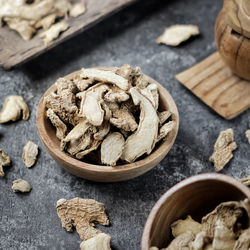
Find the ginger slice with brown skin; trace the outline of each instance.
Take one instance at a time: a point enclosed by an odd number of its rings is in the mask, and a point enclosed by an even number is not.
[[[156,42],[172,46],[177,46],[183,42],[187,40],[192,36],[195,36],[199,34],[199,30],[198,26],[192,25],[174,25],[170,27],[165,29],[164,33],[159,37],[157,38]]]
[[[63,78],[59,78],[56,82],[56,86],[57,88],[56,92],[58,93],[53,92],[44,98],[45,104],[45,105],[48,109],[51,108],[60,118],[63,122],[72,124],[74,126],[78,123],[79,119],[78,114],[78,109],[76,105],[76,100],[75,95],[76,87],[72,82],[68,80]]]
[[[114,133],[110,133],[103,141],[101,145],[101,159],[102,163],[111,166],[115,166],[117,161],[118,161],[122,154],[125,142],[123,135],[117,132],[112,132]]]
[[[214,167],[216,171],[219,171],[223,169],[224,167],[230,160],[233,156],[232,151],[236,149],[237,148],[237,144],[234,141],[234,134],[232,129],[231,128],[220,132],[219,137],[218,137],[214,146],[214,151],[212,155],[209,159],[210,161],[214,163]]]
[[[110,130],[110,123],[108,121],[104,121],[100,127],[98,127],[98,131],[94,134],[94,139],[98,141],[102,141],[109,132]]]
[[[176,122],[174,121],[169,121],[169,122],[165,124],[161,127],[160,126],[159,134],[157,140],[157,142],[164,138],[175,128],[176,124]]]
[[[131,76],[132,76],[133,70],[131,66],[127,64],[122,65],[120,68],[117,69],[115,73],[120,76],[121,76],[126,79],[129,80],[130,80]]]
[[[92,133],[88,132],[87,132],[80,138],[79,139],[71,140],[67,148],[67,151],[72,155],[74,155],[81,151],[85,150],[90,145],[92,141],[91,136],[92,138]]]
[[[102,225],[109,225],[109,221],[105,211],[104,205],[92,199],[87,199],[75,198],[70,200],[62,199],[58,200],[56,205],[58,215],[61,220],[62,226],[64,228],[69,232],[72,232],[74,227],[75,227],[81,239],[85,241],[95,236],[102,232],[94,227],[96,222]]]
[[[86,79],[89,78],[100,82],[109,83],[116,85],[118,87],[123,90],[128,90],[129,86],[128,80],[121,76],[111,71],[95,69],[82,69],[82,71],[80,75],[81,77]]]
[[[80,92],[82,92],[86,90],[89,86],[93,84],[93,80],[91,79],[82,79],[78,73],[72,80],[77,87]]]
[[[82,159],[84,156],[97,149],[101,143],[101,141],[94,140],[92,143],[91,145],[90,143],[90,147],[83,151],[80,151],[80,152],[76,154],[76,158],[78,159]]]
[[[250,228],[249,228],[245,230],[244,230],[239,237],[235,243],[233,250],[249,250],[250,246]]]
[[[11,162],[11,160],[9,156],[1,149],[0,150],[0,176],[4,176],[5,174],[3,170],[4,165],[5,166],[9,166]]]
[[[202,227],[201,224],[192,219],[192,218],[190,215],[184,220],[181,219],[176,221],[171,224],[171,228],[173,236],[176,237],[184,233],[186,233],[189,231],[193,233],[194,235],[198,234],[201,230]]]
[[[59,37],[59,35],[60,33],[66,31],[69,27],[69,23],[68,25],[65,21],[61,21],[57,23],[52,25],[49,29],[41,33],[41,34],[38,36],[42,38],[46,46],[52,43],[52,41]]]
[[[163,112],[158,112],[159,121],[162,126],[168,119],[169,118],[171,117],[172,113],[169,111],[161,111]]]
[[[29,168],[33,166],[36,162],[38,153],[38,145],[31,141],[27,141],[25,147],[24,145],[22,157],[23,161],[27,168]]]
[[[104,95],[104,100],[108,102],[123,102],[129,99],[130,97],[127,93],[116,86],[112,86],[114,87],[111,87],[109,91]]]
[[[111,250],[110,246],[111,236],[104,233],[100,233],[95,236],[91,238],[86,241],[83,241],[80,246],[80,249],[83,250]]]
[[[30,184],[26,181],[21,179],[18,179],[14,181],[13,182],[12,188],[13,192],[20,192],[24,193],[26,192],[30,192],[32,188]]]
[[[87,131],[92,125],[84,118],[82,118],[78,121],[80,122],[69,132],[65,138],[61,140],[61,150],[63,150],[68,142],[72,141],[77,140],[84,135]]]
[[[239,179],[237,180],[239,181],[245,185],[248,186],[250,186],[250,175],[247,176],[247,177]]]
[[[50,107],[46,112],[47,117],[49,118],[52,124],[56,129],[56,135],[59,140],[63,140],[65,138],[67,131],[67,127],[60,119]]]
[[[137,129],[138,125],[135,120],[134,116],[129,112],[129,110],[124,107],[117,110],[112,113],[112,118],[110,118],[110,123],[118,128],[122,129],[125,131],[134,131]]]
[[[3,105],[3,107],[0,113],[0,123],[5,123],[11,121],[15,121],[19,119],[22,113],[22,119],[24,120],[28,120],[29,116],[29,109],[23,98],[20,96],[8,96],[5,101]]]
[[[133,101],[135,105],[140,105],[141,112],[140,113],[140,122],[138,128],[135,133],[131,135],[127,138],[121,159],[122,159],[128,162],[134,162],[137,158],[141,156],[145,153],[150,154],[155,145],[158,133],[158,126],[159,120],[156,112],[153,106],[150,101],[146,98],[135,88],[131,88],[130,91]]]
[[[158,88],[156,84],[152,83],[153,84],[150,84],[145,88],[141,90],[141,94],[142,94],[150,100],[156,111],[158,109],[159,103],[159,99]]]
[[[104,117],[104,112],[101,106],[102,101],[103,102],[102,98],[104,94],[109,88],[107,85],[103,84],[100,84],[96,85],[84,92],[77,93],[77,97],[81,99],[80,109],[79,114],[80,117],[86,117],[89,123],[90,123],[95,126],[99,126],[102,124]]]
[[[216,221],[220,220],[222,224],[230,230],[234,230],[236,237],[238,236],[242,228],[236,228],[235,226],[238,220],[240,219],[245,221],[245,223],[249,224],[250,222],[250,201],[246,199],[247,200],[237,202],[237,201],[224,202],[217,206],[213,211],[202,218],[202,231],[204,231],[207,233],[208,237],[213,238],[214,236],[216,225]]]

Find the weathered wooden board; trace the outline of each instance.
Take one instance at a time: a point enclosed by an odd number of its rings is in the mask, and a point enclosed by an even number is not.
[[[250,107],[250,82],[242,79],[233,74],[230,70],[225,64],[222,60],[218,52],[216,52],[191,68],[183,72],[176,75],[177,80],[178,80],[185,86],[189,89],[204,102],[219,114],[227,119],[231,119],[235,117]]]
[[[70,24],[70,28],[66,31],[56,40],[52,44],[48,46],[44,45],[43,41],[38,37],[39,33],[30,41],[25,41],[14,31],[5,26],[5,27],[0,28],[0,65],[5,69],[9,69],[32,58],[39,55],[66,40],[85,30],[95,24],[101,21],[106,17],[116,12],[123,7],[136,0],[84,0],[87,10],[85,14],[76,18],[70,18],[66,21]]]

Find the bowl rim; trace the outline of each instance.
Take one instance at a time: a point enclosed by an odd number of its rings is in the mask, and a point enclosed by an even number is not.
[[[54,82],[46,91],[41,98],[37,110],[36,123],[39,136],[44,145],[46,149],[50,151],[51,148],[53,148],[53,155],[64,160],[68,164],[72,166],[79,171],[83,169],[93,173],[100,173],[104,172],[110,174],[117,172],[126,172],[132,170],[136,170],[142,166],[150,163],[157,159],[157,156],[164,154],[164,158],[172,147],[174,143],[178,133],[179,127],[179,113],[175,102],[173,98],[166,88],[158,82],[152,78],[145,74],[144,74],[148,79],[152,83],[156,83],[159,89],[160,96],[164,97],[165,101],[170,109],[174,115],[174,120],[176,123],[176,129],[174,130],[174,134],[172,134],[171,141],[163,140],[156,150],[142,159],[134,162],[116,166],[114,167],[102,165],[88,163],[77,159],[60,150],[57,149],[57,147],[54,147],[55,144],[51,138],[47,136],[45,124],[43,121],[43,116],[45,107],[44,102],[44,97],[48,95],[52,91],[56,88]],[[63,77],[67,79],[73,79],[71,78],[81,70],[77,70]],[[90,67],[92,68],[108,70],[109,69],[114,69],[117,67]]]
[[[196,175],[187,178],[183,180],[176,184],[165,192],[154,205],[150,212],[145,224],[143,231],[143,233],[141,243],[141,249],[144,250],[148,250],[149,248],[148,246],[153,223],[158,212],[167,200],[170,197],[177,191],[181,189],[194,183],[199,182],[210,180],[213,180],[226,183],[231,185],[245,194],[248,199],[250,199],[250,189],[236,179],[230,176],[218,173],[204,173]]]

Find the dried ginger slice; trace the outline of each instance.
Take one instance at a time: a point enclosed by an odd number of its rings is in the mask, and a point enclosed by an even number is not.
[[[90,147],[82,151],[80,151],[80,152],[76,154],[76,158],[78,159],[82,159],[84,156],[97,149],[101,143],[101,141],[95,140],[91,143],[93,144],[90,144]]]
[[[83,250],[111,250],[110,246],[111,236],[104,233],[100,233],[95,236],[91,238],[86,241],[83,241],[80,246],[80,249]]]
[[[158,133],[158,126],[159,120],[156,112],[151,102],[145,97],[135,88],[131,88],[130,91],[133,101],[135,105],[140,105],[141,110],[140,115],[140,122],[138,128],[135,133],[131,135],[127,138],[121,159],[122,159],[128,162],[132,162],[145,153],[150,154],[155,145]]]
[[[202,231],[204,231],[207,233],[208,237],[213,238],[214,236],[216,226],[216,222],[220,219],[221,223],[230,230],[234,230],[234,231],[236,235],[237,236],[242,228],[238,227],[236,231],[235,226],[239,218],[243,219],[248,225],[250,222],[250,201],[246,199],[247,200],[241,201],[234,201],[224,202],[218,205],[213,211],[202,218]]]
[[[108,121],[104,121],[100,127],[98,127],[98,131],[93,135],[95,136],[93,136],[95,140],[100,141],[102,141],[109,132],[110,130],[110,123]]]
[[[216,222],[214,230],[214,236],[212,244],[213,249],[216,250],[226,250],[233,249],[235,242],[236,237],[233,231],[233,228],[228,228],[220,219],[216,221]]]
[[[71,6],[69,13],[69,15],[73,17],[77,17],[85,13],[86,9],[84,4],[80,2],[78,3],[76,3]]]
[[[236,149],[237,148],[237,144],[234,141],[234,134],[232,129],[230,128],[221,132],[220,131],[219,137],[218,137],[214,146],[214,151],[209,160],[214,163],[214,167],[216,171],[219,171],[223,169],[224,167],[230,160],[233,156],[232,151]]]
[[[25,147],[24,145],[22,157],[23,161],[27,168],[29,168],[33,166],[36,162],[38,153],[38,145],[31,141],[27,141]]]
[[[210,240],[206,233],[207,232],[202,231],[197,234],[196,235],[194,240],[191,244],[190,246],[192,250],[201,250],[205,249],[205,245],[206,247],[210,242]]]
[[[171,116],[173,114],[169,111],[161,111],[163,112],[158,112],[159,121],[162,126]]]
[[[173,240],[171,242],[167,248],[164,249],[166,250],[186,250],[190,249],[190,246],[192,242],[195,238],[195,235],[190,232],[185,233],[181,234],[178,236]]]
[[[60,33],[65,31],[69,28],[69,24],[64,21],[61,21],[57,23],[52,25],[49,29],[43,32],[39,35],[43,40],[46,46],[52,43],[52,41],[59,37],[59,35]]]
[[[164,33],[161,36],[157,38],[156,42],[159,44],[160,43],[172,46],[177,46],[183,42],[189,39],[191,36],[195,36],[199,34],[199,30],[198,26],[192,25],[174,25],[170,27],[165,29]]]
[[[249,228],[245,230],[244,230],[239,237],[235,243],[233,250],[249,250],[250,246],[250,228]]]
[[[25,41],[30,40],[36,31],[37,30],[33,28],[29,21],[21,19],[17,17],[10,17],[12,18],[7,17],[3,20],[6,22],[10,29],[17,31]]]
[[[193,233],[194,235],[198,234],[201,230],[202,227],[201,224],[192,219],[192,218],[189,214],[185,220],[183,220],[181,219],[176,221],[171,224],[171,228],[173,236],[176,237],[184,233],[186,233],[189,231]]]
[[[82,69],[82,71],[80,75],[83,78],[89,78],[100,82],[109,83],[116,85],[118,87],[123,90],[128,90],[129,86],[128,80],[121,76],[111,71],[96,69]]]
[[[19,119],[22,112],[22,119],[24,120],[28,120],[29,116],[29,109],[23,98],[20,96],[8,96],[5,101],[3,105],[3,107],[0,113],[0,123],[5,123],[11,121],[15,121]]]
[[[125,142],[123,135],[117,132],[112,132],[114,133],[110,133],[103,141],[101,145],[101,159],[102,163],[111,166],[115,166],[117,161],[118,161],[122,154]]]
[[[79,117],[86,117],[89,123],[90,123],[95,126],[99,126],[102,124],[104,117],[104,112],[102,108],[101,103],[103,102],[102,98],[103,94],[110,88],[107,85],[103,84],[98,84],[84,92],[77,93],[77,97],[81,99],[80,109],[79,113]]]
[[[56,129],[56,137],[60,140],[64,139],[66,135],[67,131],[67,127],[64,123],[55,113],[50,107],[46,112],[47,117],[49,118],[52,124]]]
[[[128,109],[124,107],[114,111],[112,115],[112,118],[110,118],[110,123],[120,129],[122,129],[125,131],[134,131],[137,129],[138,125],[134,117]]]
[[[141,94],[142,94],[150,100],[156,111],[158,109],[159,105],[159,99],[158,88],[157,84],[152,83],[150,84],[145,88],[141,90]]]
[[[126,92],[116,86],[112,86],[108,92],[104,95],[104,100],[108,102],[119,102],[117,103],[127,101],[130,97]]]
[[[157,140],[157,142],[166,137],[176,126],[176,122],[174,121],[169,121],[169,122],[165,124],[161,127],[160,128]]]
[[[62,226],[64,228],[69,232],[72,232],[74,227],[75,227],[81,239],[85,241],[101,233],[102,232],[94,227],[95,223],[98,223],[102,225],[109,225],[109,221],[105,211],[104,205],[92,199],[82,199],[77,197],[70,200],[62,199],[58,200],[56,205],[58,215],[61,220]]]
[[[12,188],[13,192],[20,192],[24,193],[26,192],[30,192],[32,188],[30,184],[26,181],[21,179],[16,179],[18,180],[14,180],[13,183]]]
[[[10,158],[1,148],[0,151],[0,176],[4,176],[5,174],[3,170],[4,165],[5,166],[9,166],[11,162]]]

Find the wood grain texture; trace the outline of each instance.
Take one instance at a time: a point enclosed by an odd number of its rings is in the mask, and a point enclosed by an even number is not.
[[[69,22],[70,28],[61,34],[58,39],[54,41],[50,46],[45,46],[41,38],[39,38],[39,32],[29,41],[25,41],[21,38],[19,34],[5,26],[0,29],[0,66],[6,69],[11,69],[11,68],[29,60],[45,52],[66,40],[76,35],[92,26],[97,23],[101,21],[105,18],[116,12],[127,5],[135,1],[136,0],[84,0],[87,9],[86,13],[76,18],[71,17],[67,19],[68,24]]]
[[[178,80],[185,86],[189,89],[198,97],[205,103],[223,117],[227,119],[232,119],[246,110],[250,107],[250,82],[242,79],[232,73],[230,69],[226,66],[224,62],[217,51],[201,62],[189,69],[181,73],[176,75],[177,80]]]
[[[213,210],[218,205],[222,202],[229,201],[239,201],[246,198],[250,199],[250,189],[245,186],[233,178],[222,174],[207,173],[191,177],[179,183],[170,189],[160,198],[151,211],[146,223],[144,229],[141,245],[141,250],[149,250],[151,246],[156,246],[160,248],[167,247],[172,238],[170,226],[173,222],[179,219],[184,219],[187,215],[191,215],[194,220],[200,221],[202,217]]]
[[[245,35],[246,25],[236,28],[237,23],[243,25],[244,23],[238,19],[238,13],[241,8],[237,5],[235,1],[229,0],[224,2],[223,8],[219,14],[216,21],[215,28],[215,40],[217,48],[222,58],[227,65],[235,74],[244,79],[250,80],[250,40]],[[236,18],[232,18],[233,15]],[[250,18],[249,21],[250,24]]]
[[[148,171],[157,165],[167,154],[171,148],[174,142],[178,132],[179,122],[179,114],[175,103],[168,91],[157,82],[150,77],[146,76],[150,83],[155,83],[158,85],[159,93],[159,110],[169,110],[172,114],[171,119],[176,122],[176,126],[167,136],[164,140],[157,145],[151,154],[142,159],[129,164],[120,165],[113,167],[91,164],[74,158],[68,154],[60,150],[60,142],[56,136],[55,129],[51,124],[45,114],[46,110],[45,105],[44,98],[49,95],[53,91],[57,88],[54,84],[49,88],[43,96],[38,107],[37,114],[37,118],[36,122],[39,136],[45,147],[51,156],[64,168],[71,173],[82,178],[99,182],[114,182],[128,180],[136,177]],[[71,79],[80,72],[77,71],[65,77]]]

